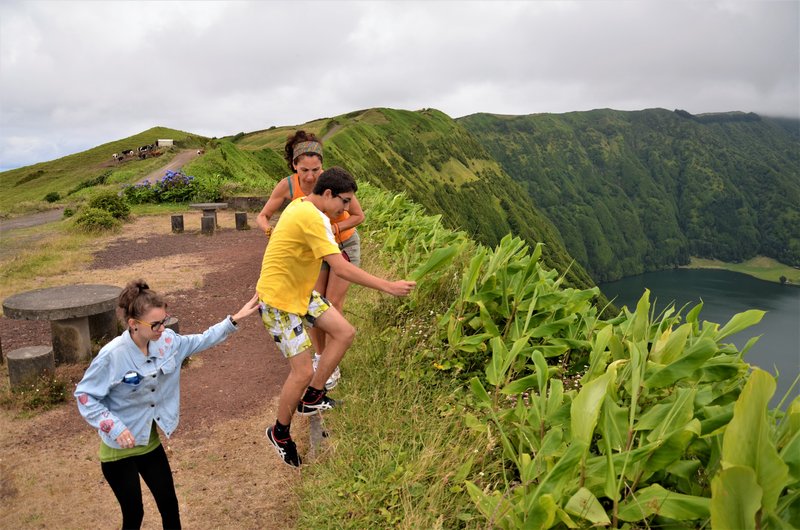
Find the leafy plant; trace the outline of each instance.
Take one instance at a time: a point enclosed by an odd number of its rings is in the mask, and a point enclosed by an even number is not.
[[[130,208],[124,198],[113,192],[103,192],[93,197],[89,202],[89,207],[104,210],[108,212],[116,219],[126,219],[130,213]]]
[[[791,520],[800,482],[787,471],[798,463],[799,424],[781,422],[783,413],[766,409],[775,387],[772,377],[758,369],[752,374],[742,358],[755,339],[740,352],[724,339],[760,321],[764,312],[752,310],[736,315],[724,326],[699,320],[702,303],[684,316],[672,307],[654,319],[647,290],[632,313],[626,309],[612,320],[600,320],[591,301],[595,292],[563,289],[557,275],[540,267],[536,250],[530,255],[521,241],[508,237],[493,251],[480,249],[463,275],[461,293],[439,324],[450,346],[451,367],[475,374],[469,384],[475,404],[465,423],[488,436],[495,432],[502,448],[503,471],[500,476],[465,483],[475,504],[491,524],[504,528],[541,528],[631,524],[650,526],[673,524],[727,528],[781,528]],[[584,367],[576,389],[564,375],[564,356]],[[790,419],[800,408],[800,397],[790,407]]]
[[[87,232],[97,232],[115,229],[119,226],[120,222],[108,211],[98,208],[89,207],[80,211],[80,212],[75,218],[75,225],[81,230]]]
[[[47,202],[52,203],[57,201],[61,198],[60,193],[56,192],[50,192],[45,195],[43,199]]]

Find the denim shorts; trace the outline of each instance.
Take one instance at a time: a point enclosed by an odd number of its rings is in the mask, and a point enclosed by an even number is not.
[[[316,291],[312,291],[307,312],[304,316],[286,312],[268,305],[260,301],[259,309],[264,326],[272,336],[278,348],[287,359],[313,347],[311,341],[305,328],[314,326],[316,319],[331,307],[331,303]]]

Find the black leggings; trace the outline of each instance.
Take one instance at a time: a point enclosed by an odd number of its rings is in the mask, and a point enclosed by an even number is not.
[[[162,518],[163,529],[181,529],[177,496],[175,492],[171,469],[163,447],[159,445],[156,449],[144,455],[134,456],[111,462],[102,462],[101,466],[103,474],[113,491],[121,507],[123,519],[122,529],[140,529],[144,514],[139,476],[140,474],[153,495]]]

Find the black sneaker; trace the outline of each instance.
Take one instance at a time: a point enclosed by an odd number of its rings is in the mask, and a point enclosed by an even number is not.
[[[336,401],[328,397],[323,393],[317,401],[309,403],[302,401],[298,404],[297,411],[300,415],[307,416],[314,415],[321,411],[325,411],[333,409],[336,405]]]
[[[296,445],[290,438],[280,441],[275,438],[273,432],[273,427],[271,426],[266,429],[266,435],[269,441],[275,448],[278,454],[287,465],[294,467],[300,467],[302,462],[301,459],[297,453]]]

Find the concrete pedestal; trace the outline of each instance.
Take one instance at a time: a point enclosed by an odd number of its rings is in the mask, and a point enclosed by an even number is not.
[[[94,315],[90,315],[88,318],[89,323],[90,339],[102,346],[117,336],[120,331],[118,328],[117,310],[113,309],[108,311]]]
[[[55,370],[53,348],[46,346],[34,346],[32,347],[19,348],[8,353],[7,357],[10,388],[14,390],[20,389],[28,385],[35,383],[39,378],[44,376],[53,375]]]
[[[51,321],[51,327],[54,357],[58,363],[74,363],[91,359],[91,338],[88,317],[77,317],[74,318]]]

